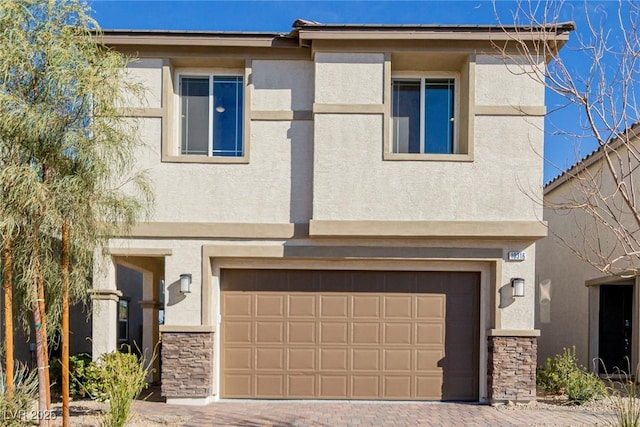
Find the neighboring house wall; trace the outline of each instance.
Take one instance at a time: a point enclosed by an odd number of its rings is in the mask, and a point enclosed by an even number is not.
[[[151,273],[143,287],[150,320],[157,316],[158,294],[150,287],[162,276],[164,283],[165,324],[161,326],[163,392],[172,403],[203,403],[221,397],[238,397],[231,379],[227,349],[232,323],[231,301],[235,298],[224,271],[250,269],[256,277],[268,277],[272,269],[290,270],[280,283],[244,282],[248,293],[264,286],[293,292],[296,269],[319,271],[309,285],[323,299],[324,278],[365,277],[362,272],[371,272],[370,290],[393,292],[393,285],[375,286],[387,270],[393,278],[399,271],[422,272],[477,272],[478,330],[471,332],[480,348],[464,343],[457,354],[475,354],[477,385],[470,396],[473,401],[535,400],[535,366],[534,291],[535,241],[546,233],[538,203],[541,196],[544,88],[525,76],[512,73],[494,54],[490,42],[458,42],[450,52],[439,42],[415,42],[415,34],[402,41],[369,40],[338,42],[300,33],[299,40],[285,40],[286,48],[245,46],[232,48],[228,39],[203,36],[201,42],[211,47],[162,45],[162,37],[148,46],[116,34],[108,41],[125,52],[135,52],[141,58],[129,72],[147,86],[149,105],[129,110],[139,120],[140,132],[147,145],[138,155],[139,166],[148,170],[156,193],[155,213],[150,222],[137,225],[131,237],[111,240],[113,258],[102,264],[96,276],[96,306],[102,308],[93,327],[113,315],[118,293],[114,277],[117,262],[143,266]],[[179,155],[178,79],[181,73],[230,73],[244,77],[244,156],[235,159]],[[451,155],[391,153],[392,77],[454,77],[456,90],[456,149]],[[341,397],[362,398],[357,384],[375,384],[373,398],[389,398],[407,382],[408,392],[395,398],[439,399],[454,396],[452,378],[437,373],[420,374],[420,353],[441,365],[454,358],[452,348],[419,352],[415,346],[401,349],[410,355],[412,374],[390,375],[392,354],[383,346],[379,369],[364,379],[349,370],[350,391]],[[253,327],[236,353],[237,360],[254,351],[260,325],[289,321],[259,319],[260,293],[250,294],[253,320],[237,321],[233,327]],[[265,386],[258,366],[257,371],[246,373],[254,397],[283,397],[261,389],[294,378],[273,370]],[[321,373],[309,373],[317,397],[327,398],[336,383]],[[94,333],[94,355],[114,348],[113,332]],[[510,360],[512,346],[527,354],[515,370],[529,383],[516,385]],[[421,331],[420,309],[406,305],[404,324]],[[526,279],[526,296],[513,299],[510,282],[515,276]],[[180,293],[180,274],[191,274],[191,293]],[[507,261],[509,251],[525,251],[526,261]],[[440,395],[420,390],[426,383]],[[301,384],[286,383],[286,393]],[[348,276],[325,273],[341,269]],[[357,301],[359,293],[342,294]],[[455,281],[442,285],[455,291]],[[346,293],[356,282],[340,287]],[[378,324],[385,329],[393,319]],[[271,360],[253,356],[246,360]]]
[[[615,330],[620,331],[620,337],[612,336],[613,342],[602,341],[607,347],[624,346],[624,333],[628,335],[628,351],[629,363],[624,362],[616,367],[627,371],[637,366],[640,342],[636,337],[639,329],[637,279],[632,276],[616,276],[603,273],[581,258],[577,254],[587,255],[592,259],[599,254],[605,260],[613,260],[621,253],[618,238],[608,229],[595,221],[579,207],[586,201],[586,196],[597,188],[608,206],[614,207],[614,211],[624,212],[624,205],[615,189],[610,173],[603,162],[600,152],[596,152],[547,186],[544,195],[545,210],[544,219],[548,222],[549,236],[537,242],[536,247],[537,254],[536,265],[539,287],[537,291],[537,324],[541,331],[539,342],[539,356],[541,365],[546,358],[562,352],[564,348],[575,348],[579,362],[593,370],[602,370],[602,358],[607,359],[607,349],[603,353],[600,348],[600,338],[607,334],[615,335],[600,329],[600,321],[609,322],[606,315],[601,319],[600,291],[606,287],[631,285],[634,291],[623,299],[634,299],[629,302],[632,312],[624,314],[629,322],[628,331],[623,332],[625,319],[614,319],[619,325],[610,325]],[[626,159],[625,147],[617,147],[617,154]],[[608,373],[615,371],[610,359],[606,367]],[[632,217],[628,215],[630,231],[635,228]],[[618,311],[623,318],[623,302],[621,298]],[[574,205],[576,209],[567,209],[566,205]],[[605,206],[602,199],[598,204]]]

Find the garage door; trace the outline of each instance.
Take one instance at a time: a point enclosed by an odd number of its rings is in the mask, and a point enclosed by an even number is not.
[[[221,274],[222,303],[221,354],[221,397],[228,398],[442,400],[478,400],[479,304],[479,273],[449,272],[316,271],[312,270],[223,270]]]

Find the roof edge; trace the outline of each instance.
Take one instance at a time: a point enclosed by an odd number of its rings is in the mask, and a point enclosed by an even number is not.
[[[624,144],[624,141],[619,135],[608,140],[605,146],[600,146],[577,161],[543,186],[543,195],[547,195],[569,181],[582,171],[599,161],[604,154],[603,148],[606,146],[613,150],[617,150],[620,146]],[[631,126],[620,133],[630,133],[629,141],[640,137],[640,122],[636,122]]]

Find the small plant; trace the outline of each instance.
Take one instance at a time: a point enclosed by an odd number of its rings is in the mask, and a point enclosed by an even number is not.
[[[607,389],[604,383],[596,376],[588,372],[584,367],[577,364],[577,360],[575,354],[575,346],[571,349],[564,348],[562,354],[558,354],[553,358],[547,358],[545,367],[538,370],[536,377],[538,385],[544,388],[545,392],[552,394],[565,394],[570,402],[580,404],[598,397],[603,397],[607,395]]]
[[[604,383],[598,377],[591,373],[584,371],[582,367],[577,371],[573,372],[569,377],[569,379],[565,387],[566,394],[569,401],[579,404],[598,398],[607,396],[607,389]]]
[[[101,425],[105,427],[121,427],[129,420],[131,406],[133,401],[147,385],[145,380],[155,356],[146,364],[144,360],[140,360],[133,353],[112,352],[101,356],[99,360],[90,364],[86,375],[96,379],[91,387],[87,387],[87,391],[94,399],[109,403],[109,409],[101,421]]]
[[[2,425],[8,427],[17,427],[25,425],[28,420],[26,415],[34,412],[30,410],[36,399],[38,391],[37,375],[35,370],[29,370],[27,366],[23,365],[17,365],[14,371],[14,388],[11,394],[7,393],[6,384],[6,376],[4,371],[0,369],[0,414],[2,417]]]
[[[640,400],[638,397],[638,388],[636,380],[630,376],[627,372],[623,371],[616,367],[614,370],[615,375],[609,381],[610,401],[614,414],[614,420],[610,425],[625,427],[640,427]],[[631,373],[630,362],[627,358],[627,371]],[[605,366],[605,374],[608,375]],[[636,372],[639,372],[637,367]]]
[[[91,362],[91,355],[85,353],[69,356],[69,392],[71,397],[76,398],[82,398],[88,396],[87,389],[95,389],[95,383],[96,379],[91,377],[89,370],[89,366]],[[60,359],[56,358],[50,362],[50,375],[52,385],[59,389],[61,385],[61,378],[62,368]]]

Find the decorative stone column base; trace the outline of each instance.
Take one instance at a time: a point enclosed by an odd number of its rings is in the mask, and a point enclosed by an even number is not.
[[[161,387],[162,395],[166,397],[168,401],[174,401],[183,400],[187,402],[199,401],[205,404],[210,400],[213,390],[213,332],[204,332],[170,331],[162,330],[162,358]]]
[[[536,374],[537,352],[537,341],[535,337],[502,336],[488,336],[488,397],[491,404],[511,402],[520,402],[527,403],[536,400]]]

